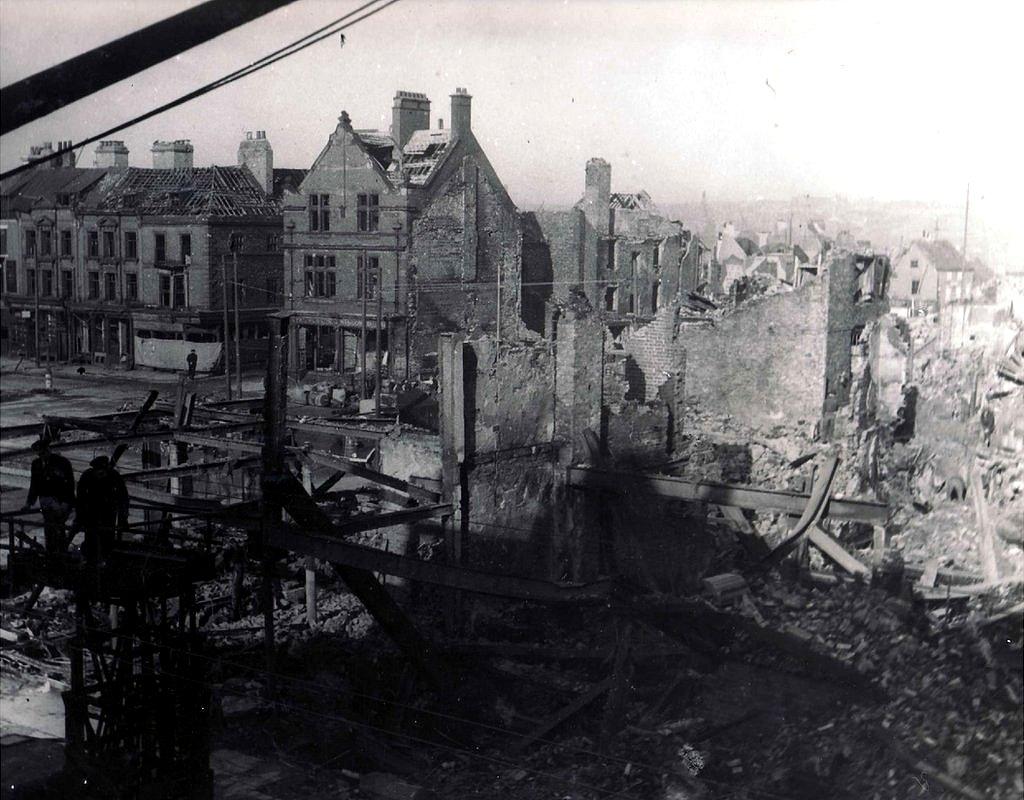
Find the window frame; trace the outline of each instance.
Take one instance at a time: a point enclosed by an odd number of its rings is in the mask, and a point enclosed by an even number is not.
[[[98,259],[100,256],[99,231],[94,229],[87,231],[87,258]]]
[[[60,257],[71,258],[73,255],[73,232],[69,229],[61,229],[60,234]]]
[[[154,264],[164,264],[167,260],[167,247],[166,234],[163,232],[154,232]]]
[[[137,302],[139,299],[139,277],[137,272],[132,271],[130,272],[125,272],[125,300],[129,302]]]
[[[138,260],[138,231],[124,231],[123,244],[124,258],[127,260]]]
[[[115,272],[104,272],[103,284],[102,288],[103,292],[103,300],[107,302],[116,302],[118,293],[117,290],[117,276]]]
[[[357,193],[357,231],[362,232],[379,232],[380,212],[380,193]]]
[[[87,275],[87,296],[89,300],[99,300],[101,291],[100,270],[88,270]]]

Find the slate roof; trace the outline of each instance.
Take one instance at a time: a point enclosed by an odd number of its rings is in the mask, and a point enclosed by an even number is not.
[[[80,196],[92,190],[110,171],[105,168],[73,168],[65,167],[56,169],[40,168],[32,169],[7,179],[0,186],[0,193],[3,197],[5,210],[29,212],[33,206],[52,206],[56,204],[59,195],[66,194]]]
[[[95,206],[97,210],[114,212],[121,211],[149,215],[206,217],[211,216],[269,216],[279,214],[278,206],[264,192],[260,185],[245,167],[214,167],[207,168],[175,169],[149,169],[129,168],[102,194]]]
[[[972,271],[973,267],[969,263],[965,267],[963,258],[957,249],[947,240],[918,240],[914,243],[926,254],[933,267],[939,271]]]

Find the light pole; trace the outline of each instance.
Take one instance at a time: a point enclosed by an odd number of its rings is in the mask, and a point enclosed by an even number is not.
[[[286,226],[289,239],[288,247],[289,255],[289,305],[290,309],[294,309],[294,240],[295,224],[293,220],[289,220]]]

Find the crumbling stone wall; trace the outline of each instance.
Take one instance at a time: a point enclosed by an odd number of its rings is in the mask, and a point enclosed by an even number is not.
[[[684,325],[679,334],[686,352],[685,396],[702,412],[717,420],[729,418],[751,427],[772,426],[785,422],[815,420],[820,417],[825,395],[827,323],[827,283],[816,279],[793,291],[754,298],[722,317],[711,321]]]
[[[415,431],[403,430],[390,433],[378,442],[380,471],[386,474],[405,481],[416,482],[413,478],[426,478],[432,481],[441,481],[441,444],[439,435]]]
[[[522,239],[516,209],[489,167],[477,153],[464,157],[448,174],[437,178],[444,186],[414,222],[411,244],[411,262],[415,273],[414,322],[410,330],[410,359],[415,370],[419,368],[423,354],[437,352],[438,333],[461,331],[474,338],[497,329],[500,293],[502,338],[518,338],[520,333],[521,275]]]
[[[661,387],[672,379],[679,367],[683,347],[677,338],[678,306],[669,304],[659,310],[654,319],[649,323],[626,328],[618,339],[622,350],[627,356],[627,379],[633,392],[630,398],[642,402],[648,402],[656,398]]]

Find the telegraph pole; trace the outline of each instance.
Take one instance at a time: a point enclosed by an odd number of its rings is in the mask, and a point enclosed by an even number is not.
[[[230,368],[230,355],[229,332],[227,288],[226,265],[226,259],[222,253],[221,258],[222,288],[223,328],[223,341],[224,369],[227,397],[228,400],[232,399],[232,390]]]
[[[968,182],[966,192],[964,227],[962,251],[963,269],[961,273],[961,290],[963,306],[961,330],[961,342],[966,332],[966,324],[968,313],[968,283],[967,246],[969,207],[970,189],[970,185]]]
[[[377,263],[376,285],[375,289],[377,304],[377,326],[375,339],[376,355],[376,380],[375,403],[375,412],[379,417],[381,398],[381,381],[382,369],[381,360],[382,350],[381,346],[383,294],[382,289],[382,259],[378,256]]]
[[[367,399],[366,388],[366,355],[367,349],[366,345],[367,325],[367,300],[368,280],[367,257],[364,251],[361,257],[361,263],[359,267],[361,274],[362,304],[361,335],[361,376],[360,399]]]
[[[242,397],[242,379],[240,349],[240,329],[239,310],[238,277],[237,273],[238,265],[237,250],[233,250],[233,289],[235,338],[234,340],[235,354],[235,364],[237,383],[237,395],[240,400]]]

